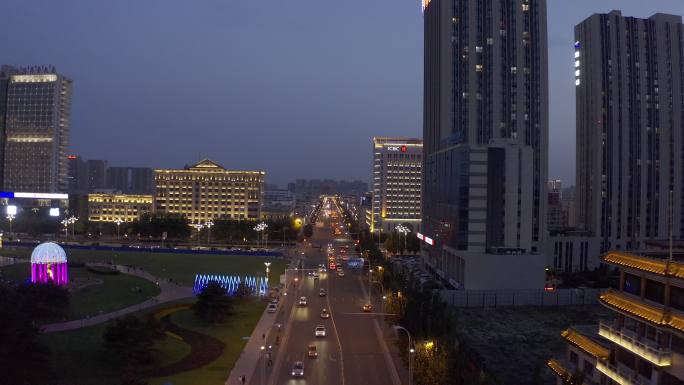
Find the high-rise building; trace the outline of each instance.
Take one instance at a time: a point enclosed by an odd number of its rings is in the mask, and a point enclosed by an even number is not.
[[[153,194],[154,188],[154,173],[151,168],[133,167],[109,167],[107,170],[106,184],[107,188],[127,194],[139,194],[148,195]]]
[[[87,169],[88,183],[88,188],[89,192],[94,192],[92,191],[108,188],[106,184],[106,177],[108,166],[107,160],[86,160]]]
[[[462,251],[483,252],[496,248],[512,248],[527,252],[538,252],[546,233],[546,194],[548,150],[548,95],[546,9],[546,0],[494,0],[487,2],[476,0],[425,0],[424,5],[424,116],[423,225],[426,235],[436,243],[428,249],[428,261],[439,265],[445,249],[450,255]]]
[[[623,17],[620,11],[613,11],[607,14],[594,14],[575,27],[574,57],[577,113],[576,127],[577,143],[577,167],[576,198],[579,226],[600,238],[602,251],[613,249],[643,249],[645,240],[668,239],[669,201],[672,190],[673,232],[675,237],[684,238],[684,119],[684,30],[681,16],[656,14],[646,19]]]
[[[87,194],[88,190],[88,181],[87,164],[80,156],[74,155],[67,155],[67,193],[75,195],[80,195]]]
[[[392,137],[373,137],[373,191],[371,231],[383,231],[389,233],[399,224],[410,224],[414,231],[420,231],[421,215],[421,197],[422,155],[423,145],[420,139]]]
[[[6,191],[51,192],[65,191],[67,187],[67,163],[66,152],[69,136],[72,81],[56,72],[54,68],[33,67],[10,75],[7,91],[7,104],[5,118],[4,176],[3,186]]]
[[[602,262],[620,269],[619,289],[604,291],[599,297],[599,302],[615,315],[610,319],[602,320],[599,325],[584,325],[567,329],[560,334],[568,344],[565,357],[549,360],[548,365],[557,376],[557,384],[628,384],[632,385],[661,384],[684,384],[684,273],[684,264],[675,261],[611,252],[602,257]]]
[[[562,180],[549,180],[547,186],[547,226],[549,230],[559,229],[567,226],[565,222],[565,218],[563,210],[562,199]]]
[[[3,186],[4,172],[4,154],[6,130],[6,118],[7,98],[10,79],[11,75],[16,74],[18,69],[7,65],[2,65],[0,68],[0,186]]]
[[[265,171],[237,171],[227,170],[213,161],[205,159],[194,165],[181,169],[161,169],[155,170],[156,193],[154,199],[154,211],[158,213],[182,214],[192,223],[200,223],[221,218],[239,220],[258,220],[261,216],[262,196],[265,175]]]

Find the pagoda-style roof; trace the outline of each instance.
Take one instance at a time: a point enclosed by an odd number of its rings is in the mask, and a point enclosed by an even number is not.
[[[573,345],[584,351],[588,354],[598,359],[608,359],[610,354],[610,350],[586,336],[571,328],[562,331],[561,336]]]
[[[558,376],[559,376],[563,383],[569,383],[572,377],[572,373],[565,368],[560,362],[554,359],[550,359],[552,360],[547,361],[547,366]]]
[[[684,317],[664,311],[664,309],[649,305],[637,300],[631,298],[625,294],[613,290],[609,290],[599,296],[599,300],[603,305],[633,317],[649,322],[655,326],[664,327],[669,327],[680,332],[684,332]]]
[[[678,262],[633,255],[614,251],[605,254],[602,258],[604,262],[625,268],[630,268],[663,276],[669,276],[684,279],[684,264]]]

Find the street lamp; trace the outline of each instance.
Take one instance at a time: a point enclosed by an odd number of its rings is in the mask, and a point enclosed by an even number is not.
[[[266,282],[268,288],[269,275],[271,262],[264,262],[266,275]]]
[[[197,242],[198,248],[200,245],[200,233],[201,229],[205,226],[201,223],[198,222],[191,225],[191,226],[197,230]]]
[[[254,230],[257,231],[257,235],[258,235],[257,239],[258,243],[257,242],[257,247],[260,247],[259,234],[260,233],[265,231],[268,227],[267,223],[261,222],[254,227]],[[263,239],[263,234],[262,237]]]
[[[15,220],[15,214],[7,214],[7,218],[9,222],[9,224],[10,236],[12,233],[12,222],[14,218]]]
[[[117,226],[117,240],[121,239],[120,238],[120,234],[119,229],[122,222],[123,224],[123,221],[119,218],[118,217],[115,221],[115,223]]]
[[[68,239],[68,226],[69,222],[66,218],[62,220],[61,223],[64,227],[65,235],[65,239]],[[10,224],[11,226],[11,222],[10,220]],[[9,216],[8,217],[9,219]]]
[[[72,225],[72,238],[76,239],[75,238],[75,224],[78,220],[78,218],[72,215],[72,216],[67,219],[68,223]]]
[[[400,224],[396,228],[396,230],[404,235],[404,251],[406,251],[407,235],[407,234],[412,231],[407,227]]]
[[[208,231],[208,243],[210,243],[210,230],[211,228],[214,224],[212,220],[209,220],[205,222],[204,226],[207,227]]]
[[[394,325],[393,327],[397,330],[401,330],[405,331],[408,337],[409,357],[409,385],[412,385],[413,381],[413,355],[415,351],[415,350],[412,346],[412,339],[410,333],[407,329],[403,327],[398,325]]]

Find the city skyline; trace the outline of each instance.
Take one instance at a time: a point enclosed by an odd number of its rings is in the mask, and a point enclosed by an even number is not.
[[[70,152],[88,159],[107,159],[113,164],[150,167],[180,167],[189,159],[212,158],[232,169],[266,169],[269,183],[282,185],[298,177],[311,178],[359,179],[369,181],[365,170],[372,161],[364,145],[373,135],[420,136],[422,129],[422,17],[418,1],[383,1],[370,3],[346,2],[339,4],[261,5],[257,3],[205,4],[188,11],[189,3],[165,3],[165,16],[151,33],[144,22],[158,10],[158,3],[135,4],[136,14],[128,14],[126,5],[91,7],[83,1],[59,6],[39,1],[26,2],[10,1],[0,5],[1,13],[16,15],[0,27],[4,35],[22,29],[22,34],[7,42],[3,63],[17,66],[52,65],[74,81],[74,89]],[[601,2],[551,2],[548,7],[549,31],[549,179],[562,179],[566,185],[574,184],[575,130],[573,54],[573,26],[593,14],[620,8],[625,16],[645,18],[657,12],[684,14],[684,4],[673,1],[642,2],[617,0]],[[311,145],[324,136],[338,134],[338,156],[327,162],[310,162],[327,156],[331,149]],[[153,152],[147,149],[153,140],[162,144]],[[290,60],[273,65],[273,57],[286,57]],[[187,130],[196,133],[188,146]],[[127,28],[109,28],[124,21]],[[297,84],[296,98],[287,98]],[[347,19],[354,18],[354,28],[348,28]],[[256,36],[250,46],[244,36]],[[226,47],[222,50],[208,50],[206,46]],[[30,18],[33,29],[22,28]],[[296,41],[285,50],[282,46],[287,41]],[[266,105],[269,114],[256,113]],[[277,39],[268,37],[277,29]],[[250,139],[251,134],[261,136],[259,140]],[[61,34],[49,34],[57,27]],[[181,18],[192,13],[191,20]],[[41,50],[29,48],[40,44]]]

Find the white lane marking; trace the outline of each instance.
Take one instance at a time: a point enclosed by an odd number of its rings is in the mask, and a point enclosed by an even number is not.
[[[342,385],[346,384],[345,383],[344,363],[342,347],[341,343],[334,318],[334,314],[332,306],[330,301],[330,297],[326,295],[326,302],[327,302],[330,314],[330,318],[332,321],[334,333],[338,343],[340,358],[341,373]],[[328,292],[330,292],[330,281],[327,281]]]

